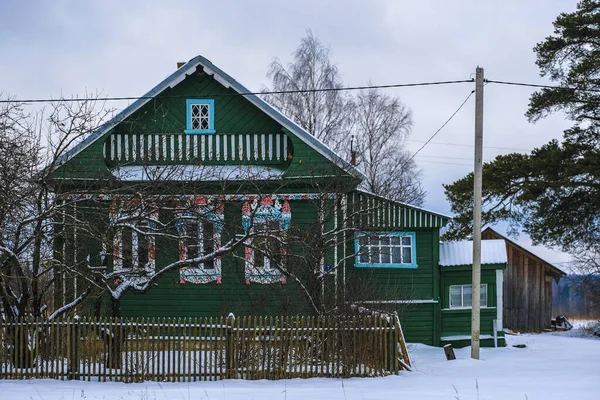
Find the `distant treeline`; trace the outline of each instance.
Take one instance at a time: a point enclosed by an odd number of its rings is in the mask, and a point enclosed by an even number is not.
[[[553,281],[552,299],[553,315],[565,315],[570,318],[600,318],[600,304],[598,296],[598,288],[600,288],[600,276],[568,275],[561,279],[558,285]]]

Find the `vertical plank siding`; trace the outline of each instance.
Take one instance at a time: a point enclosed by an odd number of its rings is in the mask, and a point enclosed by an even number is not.
[[[383,230],[418,228],[440,228],[445,226],[449,221],[448,217],[400,203],[396,202],[365,192],[356,191],[347,195],[347,199],[350,209],[350,220],[353,225],[362,229]]]
[[[0,379],[51,378],[65,380],[140,382],[148,380],[177,382],[202,380],[241,379],[281,379],[318,376],[331,377],[380,376],[395,374],[410,362],[398,318],[376,316],[357,316],[333,318],[297,317],[271,317],[213,318],[111,319],[63,319],[51,321],[28,319],[13,321],[0,321]]]
[[[539,258],[515,245],[511,241],[491,230],[487,230],[482,233],[482,239],[505,239],[508,262],[504,275],[503,294],[504,304],[503,323],[504,327],[517,331],[526,332],[538,332],[550,327],[550,322],[552,314],[552,293],[551,280],[560,276],[550,265]]]

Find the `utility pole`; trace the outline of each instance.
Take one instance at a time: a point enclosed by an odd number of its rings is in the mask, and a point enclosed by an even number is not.
[[[477,66],[476,71],[475,108],[475,139],[474,162],[474,200],[473,223],[473,254],[472,277],[472,310],[471,333],[471,358],[475,359],[479,359],[480,349],[480,292],[481,270],[481,229],[482,207],[482,171],[483,139],[483,98],[484,76],[484,69]]]

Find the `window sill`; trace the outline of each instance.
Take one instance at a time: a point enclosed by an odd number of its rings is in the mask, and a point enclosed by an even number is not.
[[[200,130],[187,129],[183,131],[185,132],[183,133],[190,134],[214,134],[216,133],[216,129]]]
[[[415,264],[381,264],[383,263],[373,264],[355,263],[355,267],[358,268],[382,268],[403,269],[417,269],[419,265]]]
[[[472,309],[472,307],[455,307],[451,308],[444,308],[440,311],[471,311]],[[494,310],[497,308],[495,307],[480,307],[481,310]]]

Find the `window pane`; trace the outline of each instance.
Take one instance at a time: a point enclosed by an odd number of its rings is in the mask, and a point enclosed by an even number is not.
[[[402,263],[405,264],[412,264],[412,251],[411,247],[402,247]]]
[[[148,259],[148,241],[146,236],[141,234],[138,234],[138,246],[137,250],[138,260],[138,267],[142,269],[145,268],[149,260]]]
[[[360,247],[359,250],[359,263],[366,264],[370,263],[369,262],[369,259],[368,248],[366,247]]]
[[[198,234],[198,223],[195,221],[188,221],[186,228],[186,253],[187,259],[192,259],[198,257],[199,253],[198,249],[199,245]],[[197,263],[191,263],[189,267],[197,267]]]
[[[282,260],[281,253],[282,255],[282,242],[275,237],[272,237],[267,240],[267,249],[271,257],[270,258],[268,265],[271,269],[277,268],[281,264]],[[280,235],[281,225],[279,220],[269,220],[268,223],[268,227],[271,235],[278,236]]]
[[[380,236],[379,238],[381,246],[389,246],[390,244],[390,237],[388,236]]]
[[[461,298],[461,286],[450,286],[450,306],[451,308],[458,307],[462,307]]]
[[[392,250],[392,263],[393,263],[397,264],[402,263],[402,248],[400,247],[393,247]]]
[[[391,251],[390,253],[391,248],[387,246],[381,248],[381,263],[388,264],[391,262]]]
[[[372,246],[374,247],[370,247],[370,263],[371,263],[375,264],[380,262],[380,250],[378,246]]]
[[[367,245],[368,241],[366,236],[361,236],[358,238],[359,248],[361,248]]]
[[[483,307],[487,307],[487,285],[481,285],[480,294],[480,306]]]
[[[202,235],[203,243],[203,251],[204,255],[212,253],[215,249],[214,242],[214,223],[205,222],[203,225],[203,237]],[[214,269],[214,259],[204,262],[204,269]]]
[[[472,286],[470,285],[463,285],[463,306],[466,307],[471,307],[472,305]]]
[[[392,236],[391,239],[391,244],[394,245],[400,245],[401,243],[401,237],[399,236]]]
[[[402,245],[406,245],[410,246],[412,241],[412,237],[410,236],[403,236],[402,239]]]
[[[122,231],[122,246],[123,268],[132,268],[133,264],[133,251],[132,247],[133,241],[132,237],[133,233],[131,229],[125,227]]]

